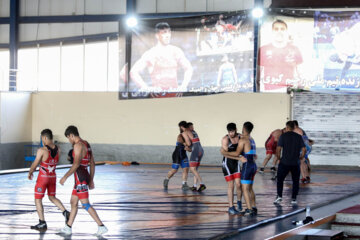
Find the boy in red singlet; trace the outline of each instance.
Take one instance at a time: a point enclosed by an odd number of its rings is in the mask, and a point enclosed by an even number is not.
[[[100,236],[108,231],[108,230],[104,225],[97,214],[96,210],[90,205],[89,198],[88,189],[94,189],[94,182],[93,180],[95,172],[95,164],[94,159],[91,148],[88,142],[80,138],[78,130],[75,126],[70,126],[65,130],[65,135],[73,147],[73,162],[72,166],[65,175],[61,178],[60,183],[62,185],[64,184],[68,177],[74,174],[75,179],[75,183],[71,198],[71,211],[69,219],[64,227],[61,231],[62,234],[68,235],[72,234],[72,226],[74,222],[78,209],[78,202],[80,201],[84,209],[87,210],[90,215],[95,221],[98,225],[98,230],[96,234],[98,236]],[[88,165],[90,165],[90,174],[88,171]]]
[[[31,229],[39,230],[43,231],[47,229],[47,225],[44,216],[44,211],[42,202],[46,189],[48,194],[49,200],[53,203],[62,211],[64,216],[67,222],[69,218],[70,213],[65,209],[63,205],[59,199],[55,197],[56,193],[56,174],[55,172],[56,166],[59,160],[59,155],[60,151],[58,147],[53,143],[53,135],[51,129],[44,129],[41,133],[41,137],[44,147],[40,148],[37,152],[36,157],[30,168],[28,175],[28,179],[32,180],[34,172],[40,163],[39,173],[35,187],[35,203],[38,215],[39,215],[39,224],[32,226],[31,225]]]

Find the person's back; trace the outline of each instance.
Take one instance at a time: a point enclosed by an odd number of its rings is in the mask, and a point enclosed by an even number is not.
[[[281,158],[281,163],[287,165],[298,165],[300,160],[300,154],[302,147],[304,143],[302,138],[299,134],[292,131],[290,131],[281,135],[278,145],[283,147],[283,152]]]
[[[294,121],[288,121],[286,124],[286,132],[281,135],[278,143],[277,150],[277,157],[280,158],[280,162],[277,173],[277,196],[274,202],[275,204],[279,204],[282,202],[283,184],[286,177],[289,172],[291,172],[292,182],[293,180],[292,195],[292,199],[291,204],[296,205],[297,203],[296,199],[299,191],[300,169],[300,159],[304,158],[305,150],[305,146],[303,141],[302,136],[295,132],[294,131],[295,125]]]
[[[44,176],[52,178],[56,178],[56,174],[55,170],[59,160],[58,148],[57,146],[53,144],[48,144],[50,145],[46,145],[42,148],[43,152],[43,158],[40,164],[39,173],[40,173],[38,177],[42,177]]]
[[[193,130],[191,130],[191,132],[190,136],[193,136],[191,137],[190,138],[192,142],[193,146],[198,145],[200,145],[201,147],[200,139],[197,133]]]
[[[176,149],[176,150],[179,154],[180,160],[184,160],[182,159],[187,158],[185,147],[184,142],[185,144],[185,141],[181,133],[177,136]]]
[[[243,137],[244,145],[244,151],[240,154],[242,155],[246,158],[248,162],[253,162],[255,161],[256,149],[255,141],[251,138],[245,137]]]
[[[278,129],[274,130],[271,134],[274,138],[275,142],[279,142],[278,141],[280,137],[283,132],[281,129]]]
[[[295,127],[294,132],[302,136],[304,135],[304,133],[302,129],[298,127]]]

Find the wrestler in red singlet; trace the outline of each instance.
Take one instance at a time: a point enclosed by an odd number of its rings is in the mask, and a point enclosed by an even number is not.
[[[59,160],[58,148],[55,144],[55,149],[51,149],[48,145],[46,147],[48,151],[48,158],[40,163],[39,173],[38,175],[37,182],[35,186],[35,199],[42,199],[44,196],[46,189],[47,189],[48,196],[55,196],[56,194],[56,171],[55,173],[56,166]]]
[[[74,188],[72,194],[73,195],[75,195],[79,197],[79,199],[85,199],[89,197],[88,192],[89,188],[90,176],[87,168],[92,154],[92,151],[90,146],[88,142],[81,140],[81,143],[85,145],[87,149],[86,152],[85,156],[82,158],[80,162],[80,166],[79,166],[74,174],[75,181]],[[75,153],[73,151],[73,158],[75,157]]]

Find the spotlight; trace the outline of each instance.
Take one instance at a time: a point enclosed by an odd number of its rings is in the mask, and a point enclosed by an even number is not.
[[[132,17],[127,18],[126,22],[127,26],[131,28],[135,27],[138,23],[137,19],[136,18],[132,16]]]
[[[253,9],[252,12],[252,16],[255,18],[260,18],[262,17],[264,13],[262,8],[257,7]]]

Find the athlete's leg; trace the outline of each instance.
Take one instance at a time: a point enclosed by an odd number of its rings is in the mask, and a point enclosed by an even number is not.
[[[250,198],[251,206],[252,208],[256,208],[256,198],[253,188],[253,184],[250,184],[249,186]]]
[[[202,181],[201,177],[198,172],[197,169],[197,167],[190,167],[190,171],[193,173],[194,177],[194,184],[196,184],[198,182],[202,183]]]
[[[305,158],[302,158],[300,161],[300,167],[302,178],[305,179],[309,176],[308,174],[308,170],[307,166],[305,162]]]
[[[90,205],[89,200],[90,199],[86,198],[84,199],[80,199],[81,204],[82,204],[84,209],[87,210],[90,215],[99,226],[103,225],[103,224],[98,215],[95,209]]]
[[[226,183],[228,183],[228,187],[227,191],[228,197],[229,207],[233,207],[233,203],[234,189],[234,180],[229,181]]]
[[[49,200],[63,212],[66,210],[62,203],[59,199],[54,196],[48,196]]]
[[[44,211],[42,202],[42,198],[40,199],[35,199],[35,203],[37,212],[40,220],[43,221],[45,221],[44,216]]]
[[[182,177],[183,182],[187,182],[189,170],[189,167],[185,167],[187,168],[183,168]]]
[[[169,179],[175,175],[175,173],[179,170],[177,169],[172,169],[168,172],[167,177]]]
[[[243,193],[242,195],[242,192],[240,180],[240,178],[236,178],[235,181],[236,190],[237,196],[237,201],[241,201]]]
[[[196,177],[194,174],[194,186],[197,186],[198,182]],[[199,168],[197,165],[196,170],[200,177]]]
[[[70,227],[72,226],[78,211],[78,204],[79,200],[78,196],[74,195],[72,195],[71,198],[70,202],[71,206],[71,210],[69,219],[67,223]]]
[[[266,155],[266,156],[263,162],[262,167],[263,168],[265,168],[270,159],[271,159],[272,155],[271,153],[267,154]]]
[[[279,162],[279,160],[276,155],[275,153],[273,161],[273,166],[276,167],[276,166]]]
[[[241,184],[244,197],[244,198],[246,205],[247,209],[252,209],[251,202],[249,186],[251,184],[245,184],[243,183]]]

